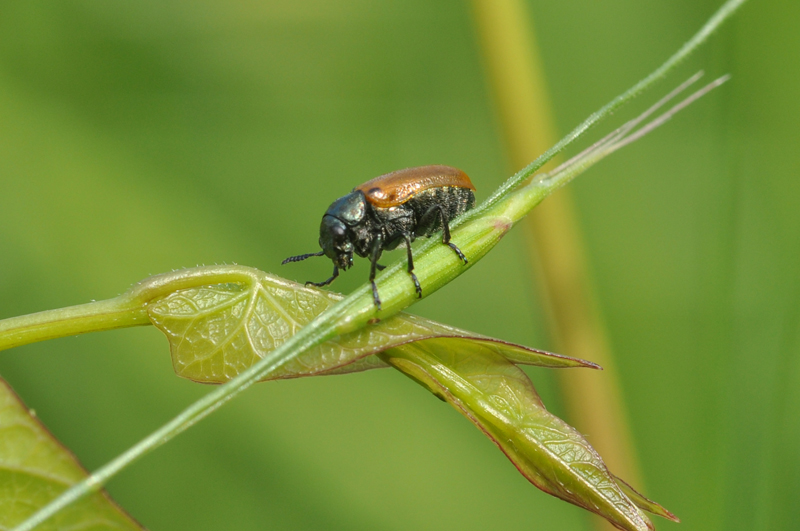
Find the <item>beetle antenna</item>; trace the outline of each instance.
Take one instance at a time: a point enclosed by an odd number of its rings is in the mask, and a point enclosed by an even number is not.
[[[319,252],[306,254],[295,256],[290,257],[282,261],[281,264],[282,265],[292,262],[296,262],[304,260],[311,257],[318,256],[324,256],[324,251]]]

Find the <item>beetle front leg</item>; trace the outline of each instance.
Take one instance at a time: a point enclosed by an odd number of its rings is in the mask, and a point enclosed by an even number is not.
[[[374,280],[376,275],[377,263],[382,251],[383,238],[379,235],[374,240],[370,258],[371,266],[369,279],[371,284],[374,302],[378,310],[381,310],[381,303],[376,284]]]
[[[405,241],[407,250],[408,272],[413,280],[418,298],[422,298],[422,289],[419,282],[417,277],[413,271],[414,269],[412,253],[410,235],[407,233],[405,233],[402,235]]]
[[[328,285],[334,281],[339,275],[339,270],[337,266],[334,266],[333,275],[328,279],[322,282],[307,281],[304,285],[312,285],[318,287],[323,287]]]

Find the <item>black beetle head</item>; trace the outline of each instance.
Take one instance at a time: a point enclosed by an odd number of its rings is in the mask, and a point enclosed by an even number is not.
[[[347,233],[347,226],[339,219],[327,214],[323,218],[320,227],[320,233],[319,244],[325,255],[331,259],[336,267],[345,270],[352,266],[353,260],[353,244],[351,243]]]
[[[336,200],[328,209],[321,222],[319,244],[322,249],[321,252],[293,256],[284,260],[282,264],[301,261],[311,257],[324,255],[330,258],[335,265],[334,276],[323,283],[311,283],[318,286],[326,285],[336,278],[339,269],[345,270],[353,265],[354,245],[350,238],[359,238],[358,234],[363,233],[363,225],[360,231],[353,232],[352,228],[358,228],[366,222],[367,203],[363,192],[355,191]]]
[[[350,233],[349,228],[357,226],[364,220],[366,213],[366,201],[362,192],[356,191],[337,199],[328,209],[321,222],[319,243],[325,255],[332,259],[334,265],[343,270],[347,269],[352,266],[354,246],[350,239]]]

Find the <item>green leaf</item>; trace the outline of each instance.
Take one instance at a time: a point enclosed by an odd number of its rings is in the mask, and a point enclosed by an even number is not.
[[[393,366],[454,406],[490,437],[532,484],[553,495],[597,513],[624,530],[652,530],[652,525],[638,507],[674,519],[670,513],[610,474],[599,455],[576,430],[547,411],[529,379],[515,364],[529,364],[550,367],[599,367],[589,362],[528,348],[481,336],[408,314],[401,314],[317,346],[267,376],[265,380],[351,372]],[[280,345],[320,313],[341,299],[340,295],[290,282],[266,273],[258,273],[258,279],[245,284],[222,284],[180,290],[147,305],[152,322],[169,338],[175,371],[181,376],[205,383],[221,383],[237,375]]]
[[[58,496],[70,486],[85,478],[87,474],[70,452],[62,446],[30,412],[4,380],[0,380],[0,529],[10,529],[19,524]],[[83,531],[142,531],[142,527],[116,505],[103,490],[69,506],[36,529],[50,530],[79,529]]]
[[[148,305],[148,312],[154,325],[164,332],[169,341],[174,369],[178,375],[201,383],[223,383],[233,378],[279,346],[319,314],[340,300],[342,295],[308,287],[259,271],[258,279],[246,284],[224,284],[180,290]],[[529,348],[482,336],[412,315],[401,313],[391,318],[327,342],[307,351],[268,376],[264,380],[326,374],[340,374],[387,367],[375,354],[390,348],[398,348],[416,341],[445,342],[453,348],[473,349],[502,355],[515,363],[552,367],[599,367],[591,362]]]
[[[643,509],[660,508],[659,514],[670,513],[640,495],[633,501],[626,493],[629,487],[619,485],[595,450],[575,429],[547,411],[526,374],[502,356],[492,353],[444,348],[431,342],[419,342],[401,349],[391,349],[380,355],[382,359],[407,375],[453,406],[484,432],[506,455],[524,476],[540,489],[564,500],[599,514],[618,528],[630,531],[643,531],[655,528],[637,506],[641,500]]]

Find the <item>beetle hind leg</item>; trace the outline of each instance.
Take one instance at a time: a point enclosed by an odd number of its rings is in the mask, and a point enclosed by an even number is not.
[[[469,262],[461,250],[453,243],[449,240],[451,239],[449,227],[449,221],[444,211],[440,205],[439,209],[441,216],[443,228],[443,237],[442,242],[450,247],[459,257],[465,265]]]
[[[420,220],[420,224],[429,221],[432,216],[435,220],[435,217],[438,213],[442,224],[442,233],[443,231],[442,243],[447,245],[455,252],[465,265],[468,264],[468,260],[460,249],[455,244],[450,241],[451,238],[449,226],[449,219],[444,209],[441,205],[436,205],[425,213]]]
[[[450,242],[444,242],[443,240],[443,243],[447,244],[459,257],[465,265],[469,263],[467,259],[461,250],[454,244]]]

